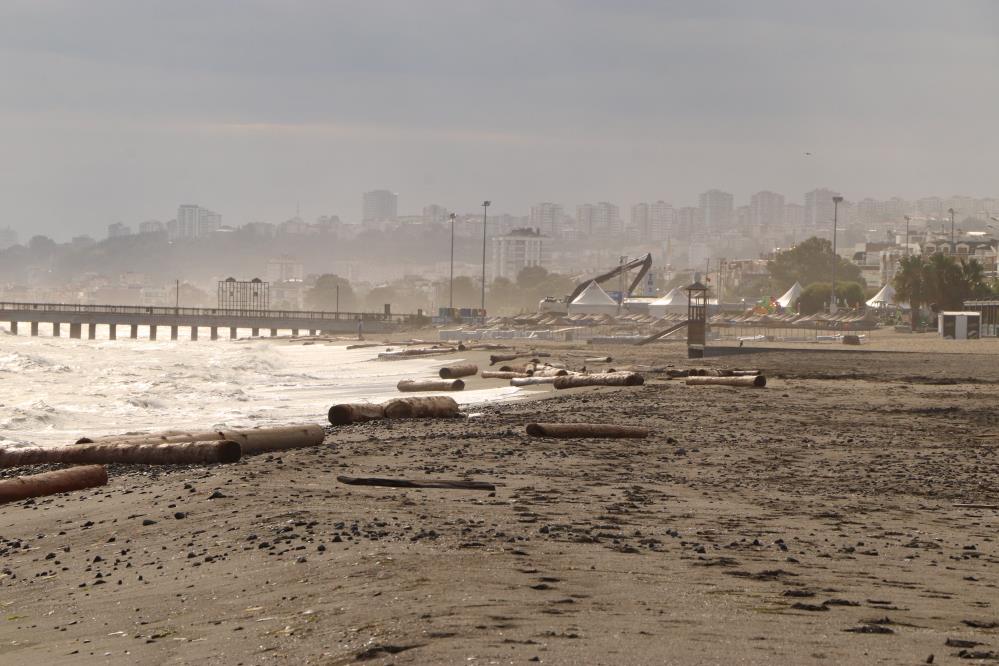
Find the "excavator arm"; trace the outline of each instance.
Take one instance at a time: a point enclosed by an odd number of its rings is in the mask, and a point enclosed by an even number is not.
[[[571,304],[579,294],[582,293],[591,282],[595,282],[601,284],[625,272],[632,270],[636,268],[640,268],[638,273],[631,283],[627,291],[626,296],[630,296],[635,289],[641,282],[651,268],[652,262],[652,256],[650,252],[643,257],[619,265],[612,270],[593,278],[588,279],[578,284],[566,302]]]

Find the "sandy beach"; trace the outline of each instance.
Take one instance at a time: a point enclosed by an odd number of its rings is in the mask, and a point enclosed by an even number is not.
[[[548,345],[554,358],[580,364],[570,350],[612,355],[614,366],[759,367],[770,379],[766,388],[694,387],[652,372],[643,387],[537,390],[538,399],[474,407],[461,419],[371,422],[336,428],[321,448],[250,457],[232,465],[184,469],[114,467],[108,487],[0,506],[0,659],[3,663],[314,664],[860,664],[989,663],[999,657],[997,509],[999,498],[997,341],[945,342],[931,335],[885,335],[857,349],[815,344],[689,362],[681,345],[639,347]],[[647,426],[654,433],[646,440],[561,440],[527,437],[524,426],[531,421],[612,423]],[[496,492],[347,486],[336,475],[481,480],[496,484]],[[468,387],[502,386],[505,381],[476,379]]]

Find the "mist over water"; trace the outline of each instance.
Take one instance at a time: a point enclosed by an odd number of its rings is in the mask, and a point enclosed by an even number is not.
[[[403,377],[431,376],[443,363],[439,360],[418,359],[386,362],[374,360],[380,347],[352,350],[328,345],[293,345],[267,340],[212,341],[86,340],[47,337],[44,325],[41,337],[14,336],[0,331],[0,446],[60,446],[72,443],[81,437],[124,433],[287,425],[297,423],[326,423],[326,414],[332,403],[370,400],[377,403],[399,396],[395,384]],[[508,387],[452,394],[459,403],[468,404],[512,397],[519,389]]]

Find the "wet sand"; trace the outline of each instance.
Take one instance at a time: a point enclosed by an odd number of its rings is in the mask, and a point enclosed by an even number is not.
[[[999,510],[958,507],[954,503],[999,504],[998,347],[990,340],[954,353],[953,343],[921,337],[908,354],[867,346],[849,354],[829,345],[707,360],[697,366],[764,368],[770,380],[767,388],[691,387],[653,373],[644,387],[541,393],[547,398],[470,409],[474,418],[443,421],[377,422],[338,428],[321,448],[254,457],[222,468],[118,470],[107,488],[0,506],[0,663],[579,664],[871,664],[967,663],[999,653]],[[647,440],[552,440],[526,437],[523,425],[534,420],[646,424],[655,434]],[[336,481],[338,474],[408,478],[466,478],[496,483],[496,492],[346,486]],[[679,345],[592,349],[616,357],[613,365],[690,366]],[[557,357],[570,346],[549,345]]]

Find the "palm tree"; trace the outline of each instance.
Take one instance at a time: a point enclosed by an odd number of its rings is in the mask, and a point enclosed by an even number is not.
[[[927,298],[929,271],[929,265],[920,254],[900,258],[900,263],[893,280],[896,297],[899,302],[908,302],[910,306],[910,326],[914,330],[918,321],[919,311],[927,302]]]

